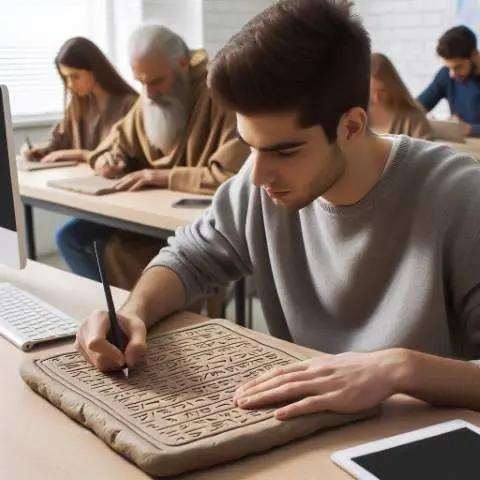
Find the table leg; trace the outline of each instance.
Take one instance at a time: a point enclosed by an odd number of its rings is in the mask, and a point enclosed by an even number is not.
[[[241,326],[246,327],[245,304],[245,280],[246,279],[242,278],[236,282],[235,289],[235,307],[236,323]]]
[[[36,260],[36,250],[34,228],[33,209],[31,205],[24,205],[25,223],[28,258],[32,260]]]

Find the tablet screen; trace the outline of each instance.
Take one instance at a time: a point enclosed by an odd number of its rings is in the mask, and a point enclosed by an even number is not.
[[[351,460],[382,480],[425,480],[429,479],[442,480],[480,480],[480,435],[467,428],[461,428],[456,430],[377,452],[355,457]]]

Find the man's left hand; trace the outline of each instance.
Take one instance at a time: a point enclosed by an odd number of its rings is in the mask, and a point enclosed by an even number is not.
[[[127,191],[136,191],[144,187],[153,186],[159,188],[167,188],[170,170],[165,169],[145,169],[133,172],[126,175],[117,183],[115,188],[118,190]]]
[[[457,115],[453,115],[453,119],[458,122],[459,126],[460,133],[465,137],[470,136],[472,128],[472,125],[466,122]]]
[[[376,406],[398,391],[397,383],[405,370],[406,356],[402,349],[391,349],[368,353],[348,353],[319,357],[274,369],[239,388],[234,395],[234,401],[241,408],[251,409],[280,404],[287,404],[275,410],[275,417],[280,420],[321,411],[330,411],[344,413],[353,413]]]

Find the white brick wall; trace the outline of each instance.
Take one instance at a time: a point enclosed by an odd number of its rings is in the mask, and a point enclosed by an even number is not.
[[[143,19],[149,19],[157,20],[170,28],[183,37],[190,48],[197,48],[203,45],[202,24],[202,0],[143,0]]]
[[[435,52],[437,41],[444,31],[455,25],[455,0],[356,0],[355,4],[357,9],[372,37],[372,50],[388,55],[394,64],[414,96],[418,95],[431,80],[441,66],[441,62]],[[449,110],[444,102],[434,113],[447,116]]]
[[[210,55],[214,54],[226,43],[228,39],[242,27],[248,20],[268,6],[276,0],[142,0],[142,18],[147,19],[156,19],[168,26],[184,37],[190,47],[204,46]]]
[[[203,0],[203,29],[204,45],[210,55],[214,55],[228,40],[234,34],[251,18],[276,1],[274,0]]]

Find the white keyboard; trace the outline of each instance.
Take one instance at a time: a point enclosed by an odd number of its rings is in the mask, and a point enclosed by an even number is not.
[[[0,335],[25,351],[30,350],[35,344],[75,336],[77,329],[77,323],[71,318],[62,312],[31,294],[24,291],[8,283],[0,283]]]

